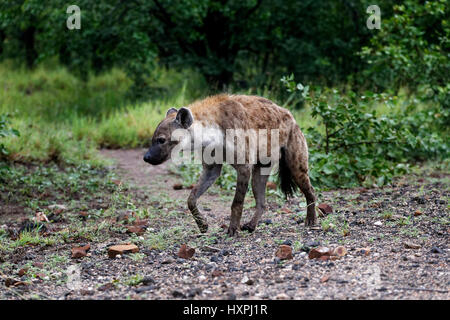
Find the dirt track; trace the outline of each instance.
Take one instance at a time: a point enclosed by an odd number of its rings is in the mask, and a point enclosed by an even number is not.
[[[220,226],[227,223],[232,193],[223,192],[217,186],[211,187],[211,192],[200,199],[211,229],[206,236],[199,235],[196,226],[187,211],[185,203],[189,189],[174,190],[172,186],[180,181],[178,177],[170,173],[167,165],[152,167],[142,161],[143,150],[102,151],[103,155],[117,160],[116,170],[121,180],[131,185],[130,194],[140,199],[139,205],[156,207],[161,213],[161,219],[152,220],[143,238],[176,226],[174,233],[168,234],[163,240],[169,243],[165,249],[156,250],[139,244],[143,259],[135,260],[126,255],[110,260],[105,252],[109,245],[130,239],[127,234],[119,234],[102,243],[91,243],[90,256],[77,260],[71,259],[65,266],[79,271],[79,281],[70,289],[70,281],[36,281],[19,292],[23,299],[35,294],[52,299],[169,299],[177,298],[188,299],[449,299],[449,264],[448,251],[450,226],[448,213],[449,175],[427,172],[420,177],[411,175],[398,180],[390,187],[371,189],[363,188],[322,192],[318,202],[330,204],[335,212],[319,220],[325,222],[319,230],[306,229],[302,222],[305,206],[303,197],[298,197],[284,204],[273,196],[268,199],[267,210],[262,223],[252,235],[242,231],[238,238],[228,239]],[[343,245],[349,252],[340,259],[323,261],[308,258],[308,251],[318,245],[332,248]],[[35,250],[31,248],[25,254],[31,259],[57,252],[70,255],[70,245],[54,249]],[[282,242],[293,247],[294,259],[280,261],[274,254]],[[187,260],[177,257],[178,249],[185,242],[196,249],[193,258]],[[250,217],[253,197],[247,199],[243,221]],[[157,198],[174,199],[171,208],[162,207],[164,201]],[[2,289],[2,298],[15,298],[14,294]],[[127,284],[117,279],[133,279],[137,274],[140,278]]]

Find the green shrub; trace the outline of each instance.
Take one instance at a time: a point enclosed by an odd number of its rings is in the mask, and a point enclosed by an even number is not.
[[[359,185],[383,185],[389,182],[394,176],[405,172],[410,164],[416,161],[448,157],[450,149],[445,133],[440,130],[441,124],[435,119],[448,117],[448,111],[442,110],[439,106],[419,110],[414,103],[407,103],[405,107],[399,106],[396,97],[368,92],[360,96],[350,90],[345,96],[338,91],[329,89],[322,91],[318,90],[306,98],[312,107],[312,117],[318,120],[317,126],[310,127],[306,133],[310,149],[310,156],[311,178],[314,184],[320,187],[351,187]],[[386,114],[378,114],[375,105],[384,104],[387,109]]]
[[[10,125],[9,114],[0,114],[0,139],[9,136],[19,136],[19,131],[10,127]],[[0,161],[5,155],[6,157],[9,153],[4,144],[0,142]],[[0,164],[0,172],[6,169],[7,168],[5,164]]]

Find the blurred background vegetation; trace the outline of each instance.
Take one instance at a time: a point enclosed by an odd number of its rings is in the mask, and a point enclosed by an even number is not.
[[[384,0],[376,1],[381,10],[381,29],[367,29],[366,24],[369,14],[365,11],[372,2],[361,0],[182,0],[77,0],[75,4],[81,8],[81,30],[68,30],[66,26],[68,4],[61,0],[5,0],[0,3],[0,153],[4,169],[14,163],[40,163],[55,162],[61,165],[72,165],[84,162],[101,165],[97,155],[98,148],[118,148],[147,146],[154,129],[169,107],[178,107],[210,94],[224,92],[262,95],[291,110],[309,140],[311,176],[315,186],[327,188],[387,184],[393,176],[406,172],[411,165],[431,160],[448,168],[449,142],[450,39],[449,4],[446,0],[427,1],[415,0],[396,1]]]

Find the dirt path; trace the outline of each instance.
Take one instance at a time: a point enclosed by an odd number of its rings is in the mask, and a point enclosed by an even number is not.
[[[206,235],[199,235],[198,230],[186,207],[186,200],[190,189],[174,190],[173,185],[181,182],[179,177],[170,172],[168,163],[154,168],[141,161],[145,150],[104,150],[101,154],[116,161],[114,168],[121,182],[130,186],[106,202],[89,205],[91,216],[77,228],[93,226],[98,230],[113,217],[115,222],[125,214],[132,212],[148,221],[146,232],[139,236],[127,233],[124,224],[113,223],[90,239],[91,248],[88,256],[78,260],[69,258],[71,249],[82,237],[62,245],[16,249],[14,262],[3,270],[4,276],[17,277],[17,270],[27,262],[44,261],[49,276],[33,278],[30,285],[16,288],[1,288],[0,293],[6,299],[38,297],[53,299],[316,299],[449,299],[449,214],[448,210],[449,188],[449,175],[425,170],[420,176],[410,175],[397,180],[389,187],[370,189],[363,188],[323,192],[317,201],[330,205],[334,212],[320,218],[321,228],[311,230],[304,227],[305,205],[303,197],[298,197],[286,203],[272,194],[268,196],[267,211],[262,222],[254,233],[241,232],[237,238],[226,238],[221,225],[227,223],[233,193],[214,186],[199,201],[211,227]],[[333,248],[343,246],[347,252],[343,257],[323,260],[307,258],[310,250],[319,246]],[[140,253],[109,259],[106,251],[110,245],[130,241],[138,245]],[[180,259],[177,254],[181,244],[187,244],[196,249],[192,259]],[[293,259],[281,260],[274,255],[282,244],[292,247]],[[249,196],[246,202],[243,222],[253,213],[253,197]],[[69,228],[74,219],[56,225],[55,229]],[[50,268],[59,265],[59,276]]]
[[[281,207],[269,198],[269,211],[264,218],[270,228],[258,231],[254,234],[229,241],[219,240],[214,246],[234,253],[227,255],[200,252],[199,256],[205,255],[211,262],[204,265],[204,276],[194,276],[197,262],[188,263],[189,267],[182,272],[188,279],[185,283],[172,278],[165,281],[179,288],[180,293],[188,293],[194,287],[199,287],[203,298],[225,298],[224,292],[239,298],[309,298],[396,299],[425,298],[448,299],[449,275],[447,252],[449,239],[448,210],[445,203],[448,198],[448,175],[444,185],[441,181],[443,176],[430,175],[422,183],[415,185],[413,176],[397,182],[393,188],[345,190],[322,193],[322,201],[331,205],[335,210],[336,219],[328,217],[331,225],[330,231],[316,230],[307,230],[292,217],[299,202],[303,202],[302,198],[292,201],[279,213],[273,212]],[[170,173],[168,164],[155,167],[147,165],[141,158],[145,150],[120,150],[102,152],[106,156],[117,159],[118,168],[122,175],[142,187],[146,186],[150,192],[158,193],[162,187],[171,198],[187,200],[189,190],[173,190],[172,185],[179,182],[179,178]],[[340,260],[323,262],[309,259],[306,255],[307,248],[319,244],[323,246],[335,247],[341,245],[347,248],[349,253]],[[228,217],[230,204],[220,199],[218,195],[206,195],[200,200],[212,209],[207,214],[209,223],[217,226]],[[274,254],[281,241],[294,246],[294,259],[281,265]],[[339,217],[346,217],[349,234],[343,237],[344,231],[339,231]],[[177,261],[174,265],[169,264],[163,268],[171,274],[185,264]],[[224,275],[218,279],[211,277],[213,269],[222,271]],[[425,186],[422,196],[418,190],[421,185]],[[367,255],[357,250],[366,249]],[[420,216],[414,216],[414,212],[421,212]]]

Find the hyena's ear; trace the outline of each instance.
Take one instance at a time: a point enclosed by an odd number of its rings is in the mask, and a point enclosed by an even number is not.
[[[177,109],[172,107],[172,108],[169,109],[166,114],[166,118],[169,114],[173,113],[177,113],[178,110]]]
[[[189,109],[182,107],[177,113],[175,121],[179,124],[184,128],[186,129],[190,127],[192,125],[193,121],[193,117],[191,112]]]

